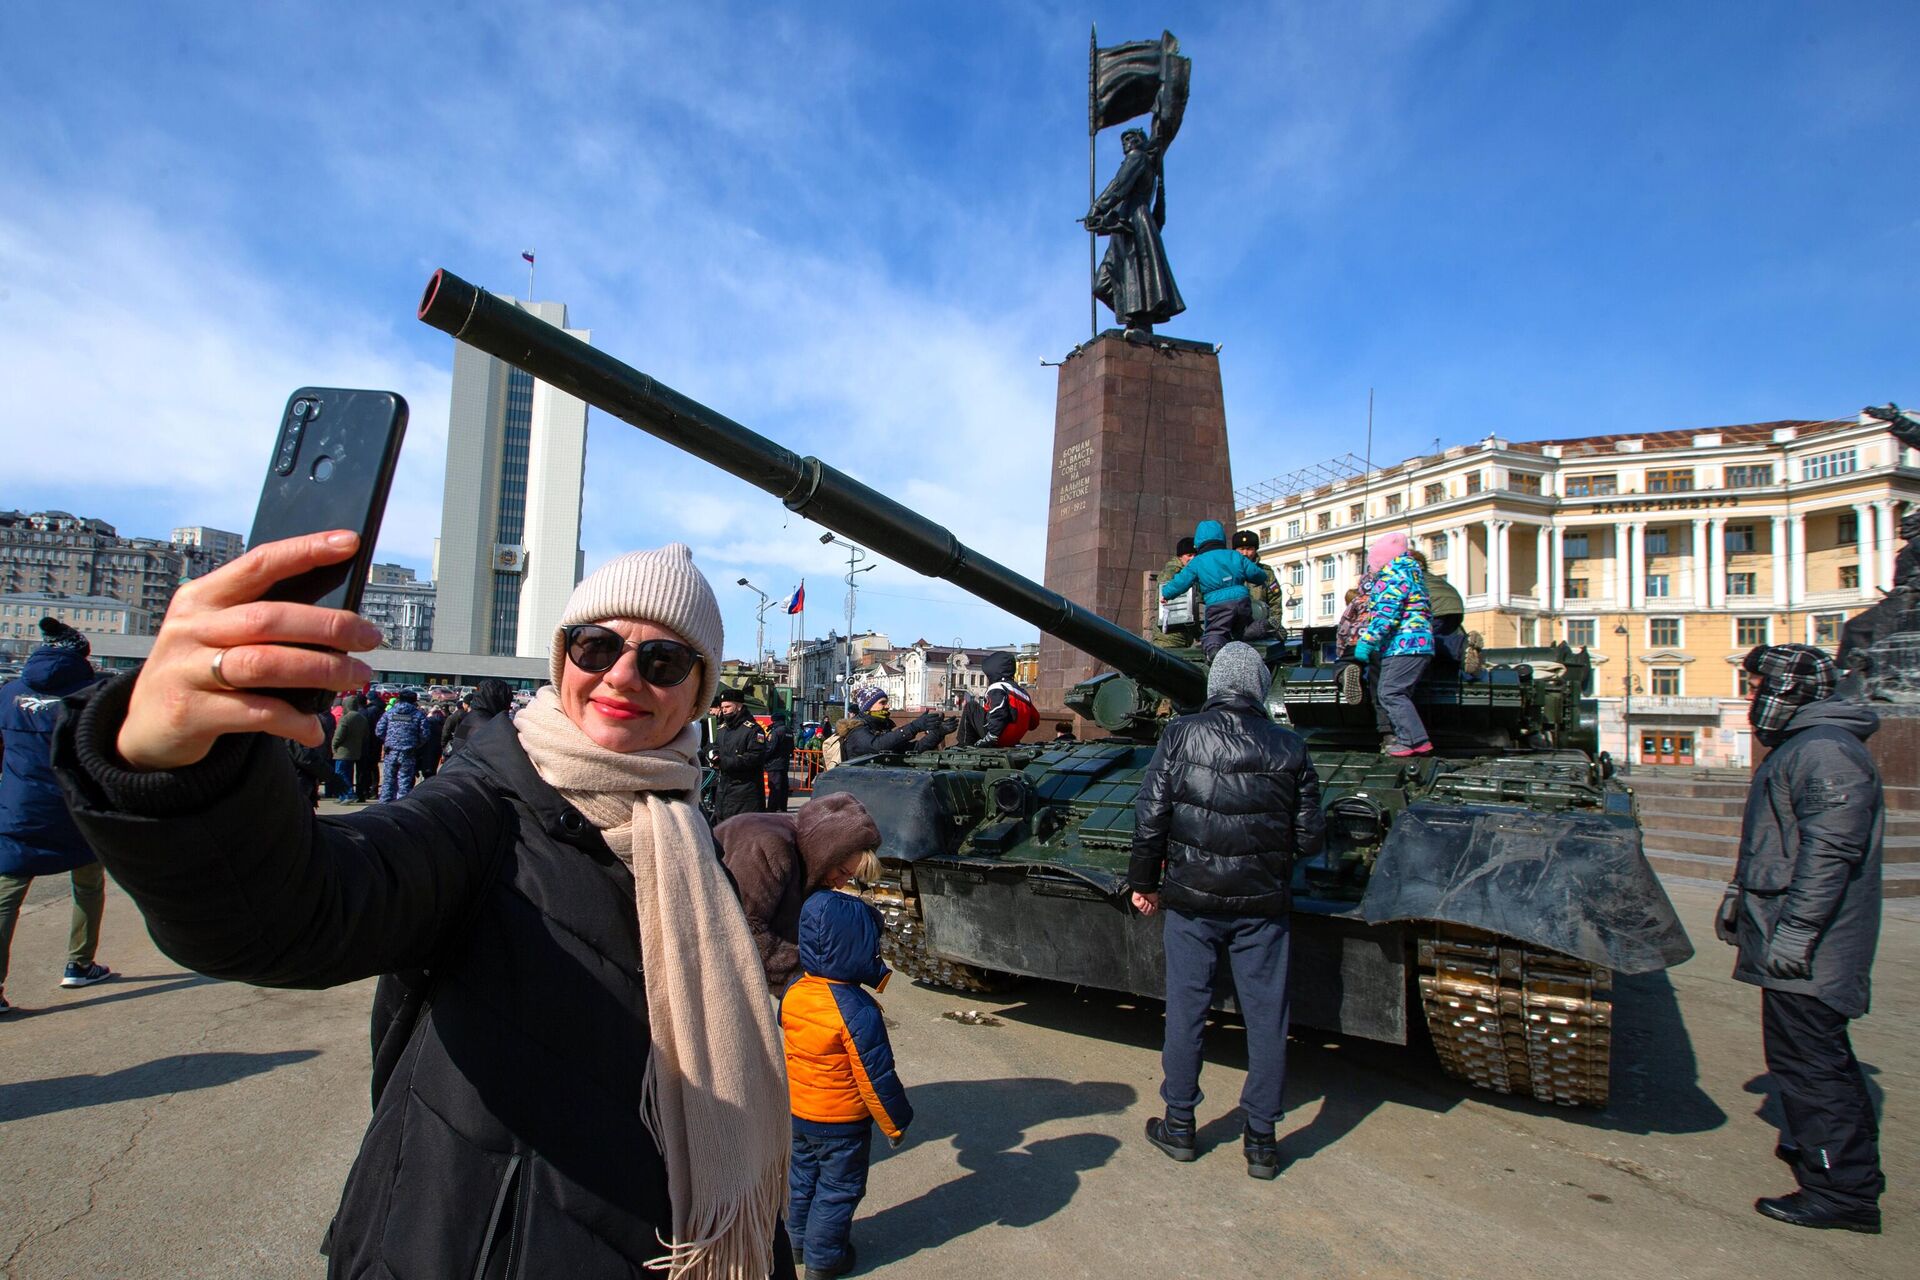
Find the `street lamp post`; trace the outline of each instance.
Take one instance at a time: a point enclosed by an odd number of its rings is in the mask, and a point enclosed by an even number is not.
[[[1630,776],[1634,752],[1631,725],[1631,698],[1633,686],[1631,632],[1625,623],[1616,625],[1615,634],[1624,638],[1626,647],[1623,675],[1623,710],[1622,714],[1624,749],[1625,757],[1622,763],[1622,771]]]
[[[740,577],[736,584],[755,592],[760,602],[756,610],[756,630],[755,669],[764,675],[764,614],[770,603],[770,597],[752,584],[746,577]]]
[[[848,552],[849,571],[844,577],[848,587],[845,603],[847,631],[844,671],[843,714],[850,714],[850,700],[853,682],[852,651],[856,610],[857,574],[871,571],[878,566],[870,565],[861,568],[859,563],[868,557],[863,549],[828,532],[820,536],[820,543],[844,547]]]

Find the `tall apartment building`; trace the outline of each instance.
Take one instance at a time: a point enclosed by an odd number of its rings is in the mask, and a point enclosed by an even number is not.
[[[831,631],[825,639],[805,640],[790,647],[787,657],[788,678],[794,689],[798,713],[803,719],[820,720],[843,703],[844,680],[850,649],[856,684],[859,680],[859,670],[868,662],[868,655],[889,652],[892,647],[886,633],[863,633],[848,640]]]
[[[195,578],[203,576],[239,557],[245,550],[244,538],[237,533],[200,526],[174,528],[170,533],[170,543],[187,551],[186,577]]]
[[[433,582],[417,582],[415,570],[405,566],[377,563],[370,567],[368,584],[363,588],[360,614],[380,628],[383,634],[382,648],[403,651],[428,651],[432,650],[438,590]]]
[[[455,342],[441,535],[436,556],[437,600],[433,628],[435,650],[480,655],[538,656],[547,653],[552,633],[583,570],[580,531],[587,415],[585,404],[472,347]],[[504,299],[582,340],[591,340],[589,331],[568,329],[566,305],[555,302],[530,303]]]
[[[0,594],[0,659],[17,662],[43,641],[38,624],[41,618],[51,616],[87,634],[150,635],[154,629],[147,611],[114,598],[105,596],[26,593]]]
[[[1835,419],[1515,443],[1495,438],[1241,508],[1237,525],[1261,533],[1261,560],[1277,571],[1289,594],[1288,626],[1334,624],[1347,588],[1359,583],[1368,539],[1401,529],[1465,597],[1469,627],[1482,631],[1491,647],[1565,642],[1590,650],[1595,664],[1603,749],[1646,764],[1744,765],[1752,760],[1740,660],[1754,644],[1796,641],[1834,648],[1843,619],[1869,606],[1891,585],[1901,515],[1920,500],[1920,459],[1871,419]]]
[[[108,522],[59,511],[27,512],[0,512],[0,593],[52,594],[77,597],[102,596],[115,599],[137,610],[148,635],[156,630],[178,585],[186,575],[191,556],[186,549],[158,539],[122,538]]]

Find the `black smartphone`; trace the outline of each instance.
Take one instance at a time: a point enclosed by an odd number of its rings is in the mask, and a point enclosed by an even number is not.
[[[263,598],[357,611],[375,554],[375,546],[407,424],[409,407],[399,394],[383,391],[308,387],[292,393],[281,420],[247,546],[334,529],[350,529],[359,533],[359,548],[352,560],[319,568],[275,584]],[[255,689],[280,697],[300,709],[317,713],[329,706],[334,691],[322,689]]]

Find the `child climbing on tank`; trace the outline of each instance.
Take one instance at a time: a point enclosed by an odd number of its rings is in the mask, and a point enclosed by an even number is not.
[[[1205,608],[1205,622],[1200,647],[1209,658],[1227,642],[1241,637],[1252,618],[1252,602],[1249,585],[1265,588],[1271,574],[1257,562],[1228,547],[1224,525],[1212,519],[1197,522],[1194,534],[1195,557],[1159,588],[1162,599],[1172,599],[1198,585]]]
[[[1411,695],[1413,688],[1433,658],[1433,639],[1430,610],[1421,564],[1410,555],[1405,533],[1384,534],[1368,548],[1368,571],[1374,575],[1368,599],[1369,616],[1360,631],[1354,654],[1361,663],[1375,663],[1374,692],[1376,719],[1385,734],[1382,746],[1388,756],[1406,757],[1430,754],[1432,744]]]

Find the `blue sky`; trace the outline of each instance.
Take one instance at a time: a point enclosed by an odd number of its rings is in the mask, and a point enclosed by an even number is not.
[[[539,295],[564,300],[598,345],[796,450],[815,453],[952,526],[965,541],[1039,576],[1056,360],[1086,335],[1084,64],[1089,19],[1110,43],[1174,28],[1194,63],[1193,101],[1168,163],[1168,251],[1190,310],[1164,331],[1221,343],[1236,483],[1246,484],[1361,446],[1369,387],[1376,392],[1376,462],[1497,434],[1519,439],[1847,414],[1870,402],[1920,400],[1912,306],[1920,285],[1911,56],[1920,43],[1920,9],[1908,3],[1081,5],[641,5],[488,3],[0,6],[0,347],[1,507],[65,507],[146,535],[190,522],[246,530],[278,408],[300,383],[391,386],[409,395],[415,418],[381,554],[425,569],[438,528],[450,342],[412,319],[421,284],[436,266],[519,293],[522,248],[539,252]],[[584,536],[589,565],[627,548],[687,540],[722,595],[731,653],[751,650],[753,600],[736,577],[780,594],[807,577],[812,632],[832,625],[843,595],[830,553],[774,500],[597,413],[591,420]],[[884,561],[862,590],[860,620],[896,639],[1027,640],[1032,628]],[[1102,137],[1101,180],[1117,161],[1117,138]]]

